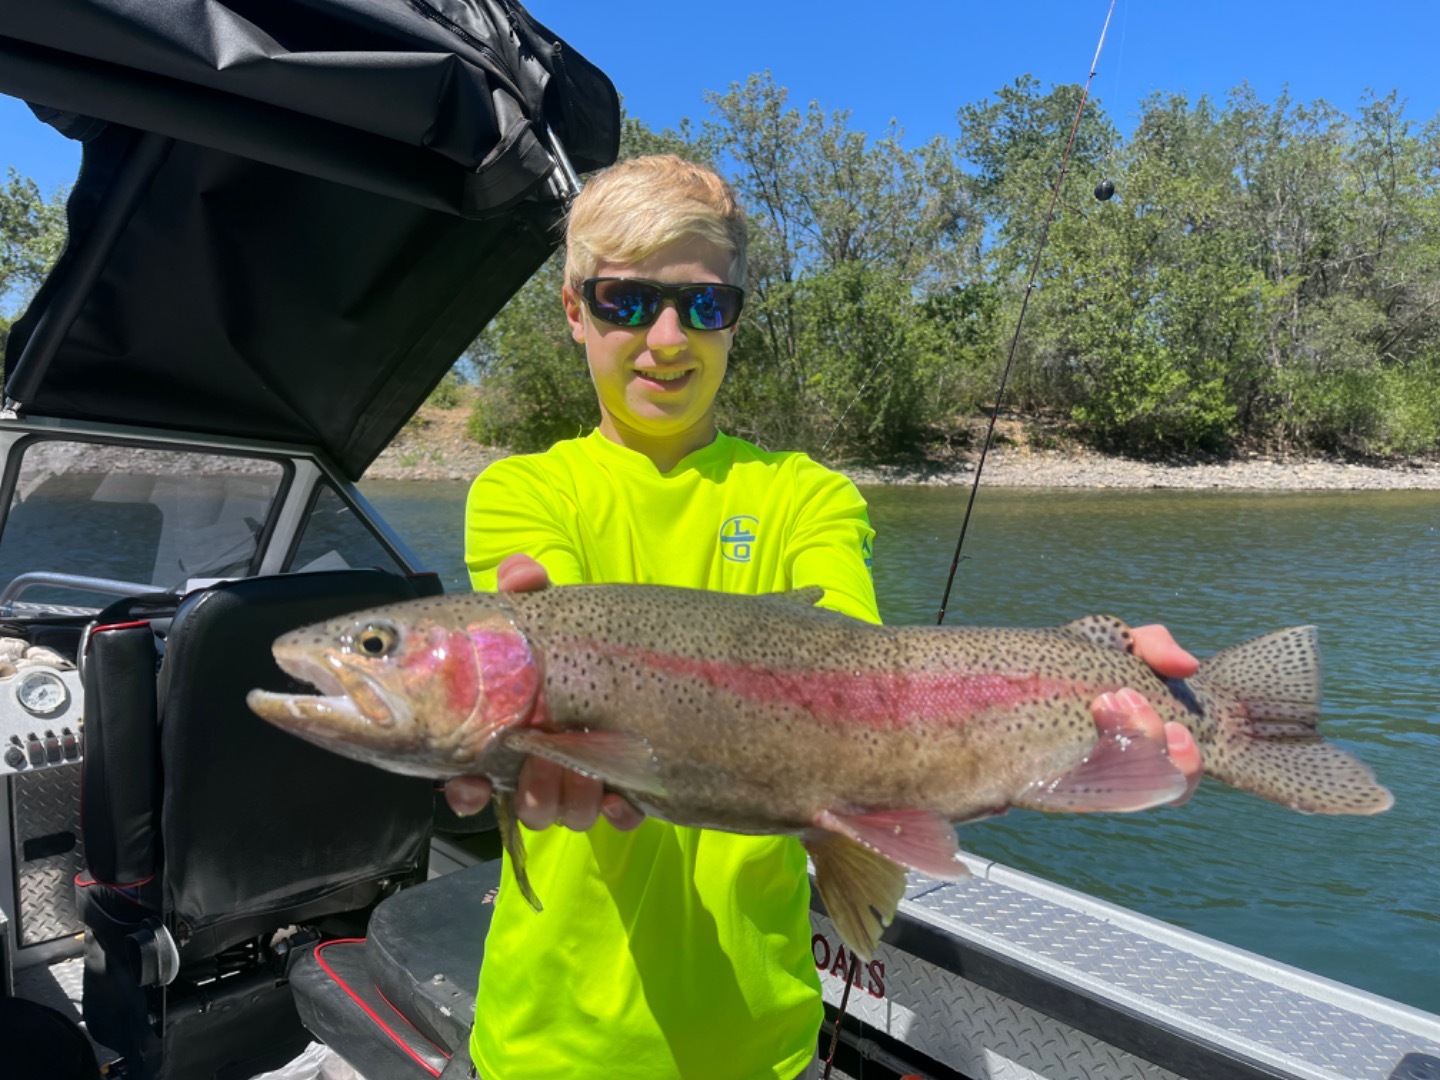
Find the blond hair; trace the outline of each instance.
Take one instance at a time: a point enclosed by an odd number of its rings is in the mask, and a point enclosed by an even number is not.
[[[731,186],[712,169],[669,154],[638,157],[615,164],[590,179],[569,210],[566,233],[566,280],[576,291],[601,263],[634,264],[672,242],[695,235],[729,251],[733,255],[728,281],[744,286],[746,271],[746,222]]]

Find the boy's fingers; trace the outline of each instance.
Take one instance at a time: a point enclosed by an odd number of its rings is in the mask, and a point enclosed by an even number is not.
[[[1167,628],[1162,625],[1154,624],[1131,629],[1135,656],[1145,662],[1162,678],[1186,678],[1198,672],[1199,664],[1194,657],[1177,644]]]
[[[1097,726],[1101,731],[1124,730],[1158,741],[1163,737],[1163,721],[1144,697],[1131,689],[1126,688],[1116,692],[1106,692],[1092,702],[1091,710]]]
[[[497,586],[500,591],[533,591],[547,587],[549,583],[548,573],[543,565],[528,555],[517,553],[509,556],[501,562],[497,570]]]
[[[476,776],[462,776],[453,778],[445,784],[443,790],[445,799],[450,808],[459,816],[466,817],[479,812],[488,804],[492,795],[492,785],[487,778]]]
[[[516,815],[522,823],[532,830],[541,830],[549,827],[557,821],[564,769],[560,766],[547,760],[531,756],[526,758],[521,768],[515,801]]]
[[[603,811],[617,828],[634,828],[644,817],[620,796],[613,796],[623,805],[622,809],[606,803],[607,796],[602,782],[541,758],[530,756],[522,764],[515,801],[516,817],[531,830],[538,830],[557,825],[579,832],[590,829]]]
[[[613,827],[619,831],[630,831],[639,826],[645,819],[645,814],[622,796],[613,792],[607,792],[601,800],[600,811]]]
[[[1101,694],[1090,706],[1097,728],[1102,731],[1124,730],[1148,739],[1163,740],[1170,760],[1186,778],[1187,786],[1185,793],[1174,801],[1172,805],[1181,805],[1191,797],[1203,776],[1203,763],[1200,751],[1188,729],[1176,722],[1164,722],[1142,693],[1125,687],[1117,692]]]
[[[594,825],[599,815],[604,788],[602,782],[570,770],[562,770],[561,793],[557,810],[557,823],[572,831],[584,832]]]
[[[1185,775],[1187,782],[1187,790],[1182,796],[1173,801],[1172,805],[1183,805],[1193,795],[1203,776],[1203,762],[1201,753],[1190,732],[1182,724],[1172,722],[1165,724],[1164,730],[1167,746],[1167,752],[1173,764]]]

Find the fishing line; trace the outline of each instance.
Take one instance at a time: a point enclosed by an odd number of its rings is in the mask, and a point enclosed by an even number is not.
[[[995,402],[991,412],[948,576],[937,617],[937,625],[943,623],[985,462],[990,448],[1028,305],[1035,286],[1035,281],[1060,194],[1066,175],[1071,154],[1092,83],[1097,71],[1099,59],[1114,10],[1115,0],[1110,0],[1109,7],[1062,159],[1061,165],[1051,196],[1040,239],[1034,256]]]
[[[838,432],[855,403],[859,401],[874,374],[884,362],[883,354],[875,362],[832,429],[820,451],[820,457],[824,455],[834,437]]]
[[[1062,158],[1061,166],[1052,193],[1041,235],[1031,266],[1024,295],[995,401],[990,417],[937,618],[937,625],[943,622],[985,462],[998,418],[1028,305],[1070,158],[1115,6],[1115,0],[1111,0]],[[829,1080],[847,1008],[851,985],[858,974],[859,958],[852,953],[851,961],[834,1026],[831,1043],[821,1080]],[[826,442],[826,447],[851,409],[848,405]],[[862,384],[861,391],[879,366],[878,361]],[[1096,198],[1108,199],[1097,189]]]
[[[858,977],[860,957],[852,949],[851,960],[846,976],[846,981],[833,1030],[831,1043],[821,1080],[829,1080],[840,1039],[841,1024],[846,1013],[851,987]]]
[[[1113,181],[1116,154],[1124,143],[1119,137],[1112,139],[1104,156],[1102,176],[1094,188],[1094,195],[1097,201],[1106,202],[1116,193],[1116,186]],[[1119,38],[1115,56],[1114,76],[1106,80],[1115,102],[1122,101],[1121,94],[1125,81],[1124,66],[1128,24],[1128,6],[1122,9],[1122,20]]]

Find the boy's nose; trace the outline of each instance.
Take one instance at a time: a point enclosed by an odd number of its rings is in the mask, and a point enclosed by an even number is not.
[[[677,347],[684,346],[688,340],[680,320],[677,307],[673,302],[666,300],[662,304],[659,314],[647,333],[647,342],[652,348]]]

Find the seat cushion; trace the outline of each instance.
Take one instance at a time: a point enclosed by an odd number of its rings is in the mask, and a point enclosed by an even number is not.
[[[498,859],[430,880],[422,885],[402,891],[379,904],[372,917],[367,940],[366,958],[371,978],[390,1002],[433,1041],[449,1049],[463,1045],[472,1027],[479,972],[502,866]]]
[[[295,962],[290,974],[290,984],[302,1022],[317,1037],[341,1055],[368,1080],[423,1080],[439,1076],[448,1060],[448,1054],[432,1043],[389,1003],[368,977],[363,939],[342,939],[323,943]]]

